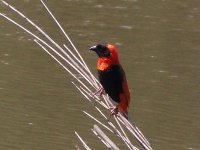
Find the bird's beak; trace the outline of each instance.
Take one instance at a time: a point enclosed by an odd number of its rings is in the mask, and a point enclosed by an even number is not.
[[[92,51],[97,51],[97,46],[96,45],[91,47],[88,49]]]

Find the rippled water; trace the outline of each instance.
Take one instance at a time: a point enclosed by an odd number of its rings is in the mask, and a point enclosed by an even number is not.
[[[117,45],[122,65],[124,66],[132,93],[133,100],[132,100],[129,112],[131,121],[135,122],[149,140],[154,149],[163,150],[196,150],[200,149],[199,139],[200,141],[200,91],[200,62],[199,58],[200,54],[200,1],[196,0],[191,1],[189,0],[153,0],[149,1],[135,0],[111,0],[107,1],[87,0],[50,0],[46,2],[63,26],[85,59],[91,69],[95,74],[96,55],[88,52],[87,48],[95,43],[104,42],[111,42]],[[32,150],[42,150],[47,149],[51,150],[74,149],[74,146],[78,141],[74,134],[74,130],[78,131],[88,143],[88,145],[96,149],[103,149],[104,147],[94,137],[90,131],[93,122],[86,117],[81,110],[87,110],[93,112],[89,104],[84,101],[70,82],[71,78],[61,67],[41,50],[31,39],[28,35],[10,23],[0,18],[0,119],[0,149],[5,150]],[[59,31],[53,22],[49,18],[38,0],[23,0],[19,1],[9,0],[8,2],[20,10],[43,28],[60,43],[64,41]],[[14,18],[23,25],[27,25],[25,22],[4,7],[0,6],[0,11],[5,13]],[[123,145],[119,145],[123,149]]]

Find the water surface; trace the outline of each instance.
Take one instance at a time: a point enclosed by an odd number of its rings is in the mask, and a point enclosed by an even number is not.
[[[199,100],[200,96],[200,66],[200,46],[199,42],[200,36],[200,1],[196,0],[191,1],[189,0],[153,0],[149,1],[137,0],[112,0],[108,1],[104,0],[100,1],[94,0],[51,0],[46,2],[63,26],[77,47],[91,69],[95,74],[96,55],[88,52],[88,47],[97,43],[106,42],[110,42],[117,45],[122,65],[125,69],[131,90],[132,102],[129,110],[130,120],[135,122],[149,140],[154,149],[163,150],[196,150],[200,149],[199,138],[200,140],[200,104]],[[93,149],[103,149],[104,147],[93,135],[90,131],[94,122],[88,119],[81,111],[86,110],[92,113],[96,112],[90,106],[71,84],[72,78],[53,60],[36,45],[27,34],[2,18],[0,18],[0,114],[0,149],[7,150],[42,150],[46,149],[53,150],[59,150],[74,149],[74,145],[78,143],[73,130],[77,130]],[[22,0],[20,1],[8,0],[8,2],[20,10],[27,16],[44,29],[60,43],[65,42],[58,29],[46,13],[38,0]],[[0,11],[5,13],[20,23],[29,27],[25,22],[6,8],[1,6]],[[124,149],[123,145],[119,144],[120,149]],[[31,31],[36,31],[32,27]]]

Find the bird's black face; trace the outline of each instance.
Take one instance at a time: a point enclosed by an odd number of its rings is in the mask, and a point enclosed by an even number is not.
[[[93,46],[89,49],[96,52],[99,57],[110,57],[110,53],[109,50],[106,46],[107,45],[100,44]]]

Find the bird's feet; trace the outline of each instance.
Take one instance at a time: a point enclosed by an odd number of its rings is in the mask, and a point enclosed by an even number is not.
[[[117,115],[119,113],[123,116],[128,120],[128,112],[126,111],[122,111],[119,109],[117,108],[119,107],[112,107],[108,110],[110,110],[110,116]]]
[[[110,116],[112,116],[118,114],[118,108],[116,107],[112,107],[108,110],[110,110]]]
[[[93,95],[100,96],[105,93],[104,88],[102,87],[100,87],[97,91],[93,93]]]

